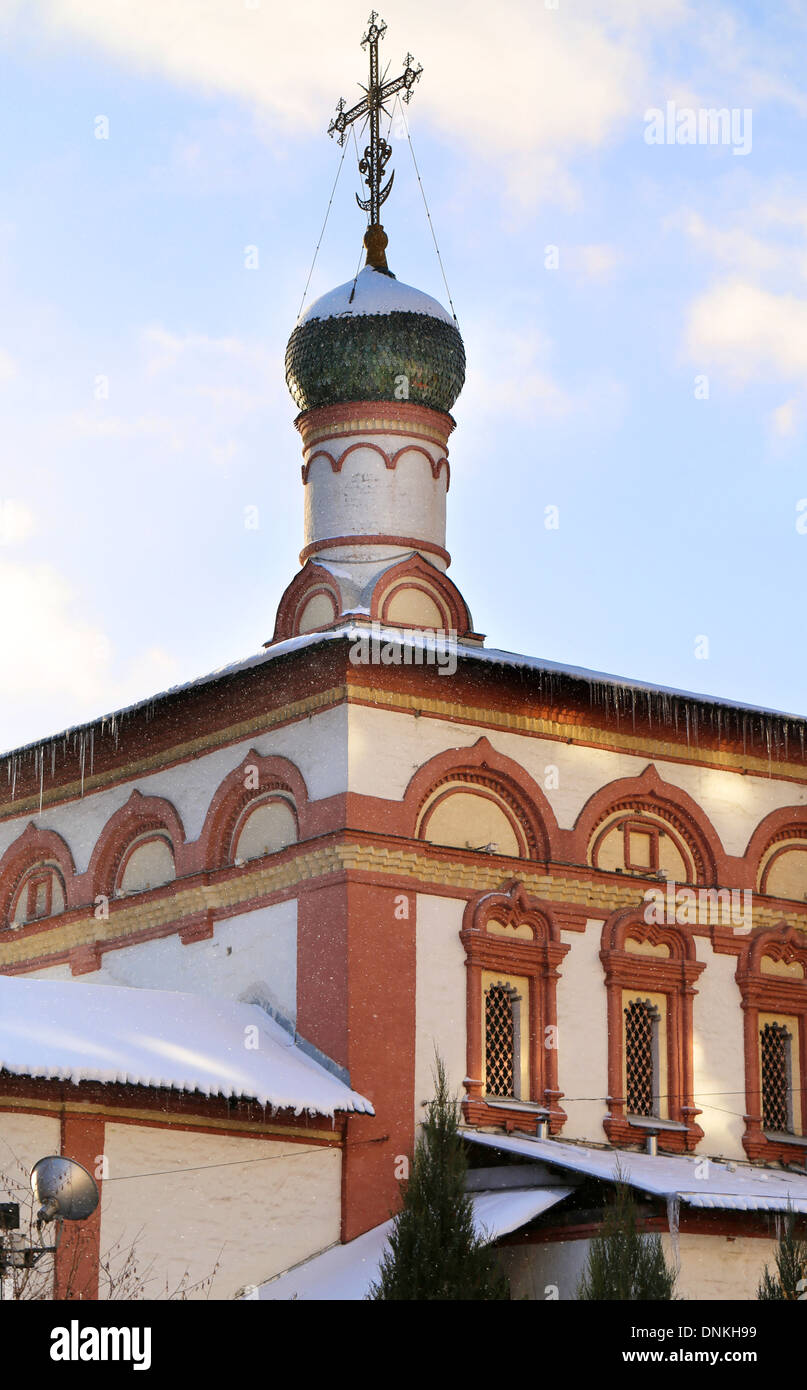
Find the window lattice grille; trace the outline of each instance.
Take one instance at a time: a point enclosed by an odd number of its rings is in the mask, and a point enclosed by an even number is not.
[[[764,1023],[760,1031],[762,1074],[762,1092],[763,1126],[766,1130],[782,1133],[791,1131],[790,1082],[790,1057],[791,1035],[782,1023]]]
[[[633,999],[625,1009],[625,1035],[627,1102],[627,1113],[642,1116],[652,1116],[654,1111],[654,1027],[658,1017],[657,1011],[646,1001]]]
[[[514,1097],[514,1069],[515,1065],[514,1048],[515,1027],[514,1010],[516,1003],[515,990],[504,984],[494,984],[485,991],[485,1042],[486,1064],[486,1090],[489,1095],[504,1097]]]

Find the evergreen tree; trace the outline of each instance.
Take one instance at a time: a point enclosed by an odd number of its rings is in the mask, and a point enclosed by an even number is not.
[[[807,1241],[796,1238],[795,1233],[796,1214],[788,1205],[788,1211],[780,1232],[776,1255],[776,1274],[771,1274],[766,1263],[763,1277],[758,1287],[757,1300],[770,1301],[795,1301],[807,1297]]]
[[[494,1254],[475,1232],[472,1199],[464,1188],[467,1165],[458,1128],[457,1104],[449,1095],[444,1064],[437,1056],[435,1071],[435,1098],[429,1104],[411,1166],[410,1180],[401,1186],[403,1205],[395,1218],[388,1249],[381,1266],[379,1284],[374,1284],[368,1297],[380,1301],[426,1301],[505,1300],[510,1297],[507,1279],[498,1271]]]
[[[656,1301],[673,1300],[676,1271],[666,1264],[660,1236],[656,1234],[644,1236],[637,1231],[637,1213],[631,1190],[618,1170],[613,1200],[606,1213],[601,1235],[592,1240],[585,1271],[576,1294],[579,1300],[608,1301]]]

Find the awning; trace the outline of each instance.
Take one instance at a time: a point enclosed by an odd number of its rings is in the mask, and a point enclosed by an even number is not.
[[[561,1141],[489,1134],[465,1129],[460,1132],[467,1141],[521,1157],[528,1157],[562,1169],[613,1182],[618,1178],[617,1169],[630,1186],[649,1195],[678,1200],[694,1207],[728,1210],[784,1212],[790,1206],[794,1212],[807,1213],[807,1177],[739,1162],[710,1159],[699,1155],[650,1155],[640,1152],[588,1147]]]
[[[0,976],[0,1068],[16,1075],[73,1082],[92,1081],[138,1085],[256,1100],[261,1105],[330,1117],[337,1111],[373,1113],[372,1104],[296,1045],[292,1036],[257,1005],[178,992]]]
[[[252,1297],[265,1300],[357,1301],[366,1297],[377,1278],[393,1223],[391,1219],[348,1243],[330,1248],[291,1270],[262,1285]],[[472,1194],[476,1229],[481,1239],[489,1243],[521,1227],[569,1195],[573,1188],[543,1186],[529,1189],[510,1189]]]

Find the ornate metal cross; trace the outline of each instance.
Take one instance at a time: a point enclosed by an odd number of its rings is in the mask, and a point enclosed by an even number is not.
[[[379,78],[379,42],[386,32],[386,23],[373,11],[370,17],[367,31],[361,42],[363,47],[369,45],[370,65],[369,83],[361,100],[346,111],[344,99],[340,99],[336,114],[328,129],[329,136],[337,133],[340,145],[344,144],[350,126],[358,119],[369,120],[370,139],[358,167],[369,189],[369,197],[363,201],[356,195],[359,206],[369,214],[369,224],[364,238],[368,264],[382,270],[387,270],[385,251],[388,240],[380,223],[380,208],[389,195],[394,179],[394,171],[383,187],[384,171],[392,153],[392,148],[379,132],[380,112],[387,112],[385,103],[396,93],[403,92],[403,101],[410,102],[412,88],[422,73],[422,65],[414,66],[414,60],[409,53],[405,59],[405,71],[398,78],[388,81]]]

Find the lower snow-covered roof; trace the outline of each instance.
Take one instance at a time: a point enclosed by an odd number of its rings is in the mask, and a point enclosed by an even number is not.
[[[794,1212],[807,1213],[807,1176],[759,1167],[741,1162],[719,1161],[698,1155],[651,1155],[639,1152],[595,1148],[554,1140],[498,1135],[463,1129],[463,1137],[470,1142],[522,1157],[527,1157],[577,1173],[613,1182],[620,1175],[629,1185],[642,1192],[670,1200],[677,1199],[692,1207],[732,1210],[783,1212],[790,1206]]]
[[[345,1244],[334,1246],[259,1287],[253,1298],[272,1300],[354,1301],[366,1298],[373,1283],[377,1281],[393,1223],[391,1219]],[[488,1243],[519,1228],[571,1194],[572,1188],[541,1186],[528,1189],[512,1189],[472,1193],[475,1226],[480,1239]]]
[[[339,1112],[374,1113],[371,1103],[299,1048],[289,1034],[257,1005],[178,992],[0,976],[0,1068],[15,1075],[77,1082],[94,1081],[140,1085],[235,1098],[253,1099],[264,1106],[326,1116]]]

